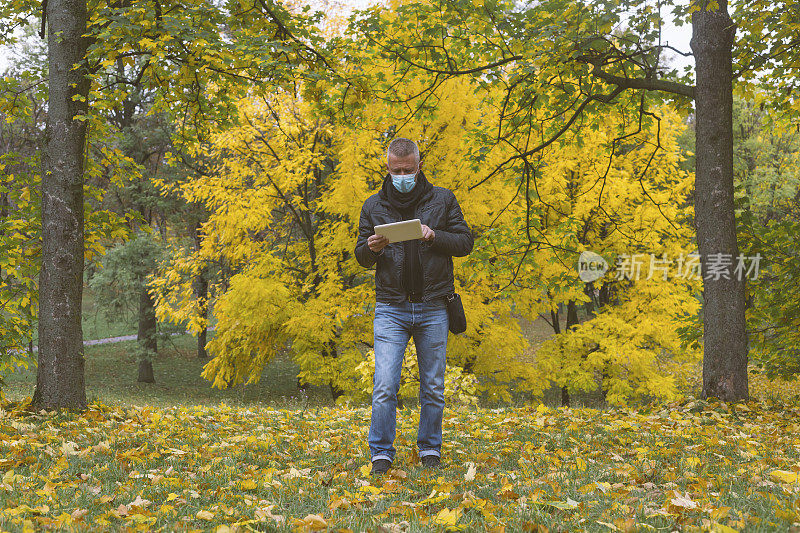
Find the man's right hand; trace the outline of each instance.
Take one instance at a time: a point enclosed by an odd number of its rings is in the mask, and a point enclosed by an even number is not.
[[[370,249],[371,250],[376,253],[380,252],[385,246],[389,244],[389,239],[383,235],[374,234],[369,236],[367,240],[367,244]]]

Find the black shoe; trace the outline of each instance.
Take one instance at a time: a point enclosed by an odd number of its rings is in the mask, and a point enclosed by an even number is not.
[[[436,455],[426,455],[421,458],[422,465],[427,468],[437,468],[440,464],[440,457]]]
[[[378,459],[374,461],[373,460],[372,465],[371,474],[379,474],[377,475],[383,474],[387,472],[391,466],[391,461],[384,459]]]

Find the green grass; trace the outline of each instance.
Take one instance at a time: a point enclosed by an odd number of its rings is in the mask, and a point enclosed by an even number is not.
[[[596,410],[597,394],[572,394],[572,408],[549,410],[525,404],[526,395],[514,394],[514,404],[500,409],[446,407],[443,428],[443,469],[423,470],[414,451],[419,411],[411,400],[398,412],[395,467],[387,478],[372,478],[361,469],[368,466],[369,405],[334,407],[328,387],[309,386],[306,393],[296,387],[297,364],[281,353],[265,367],[260,383],[218,390],[200,376],[204,362],[196,359],[196,338],[181,334],[164,343],[154,361],[155,383],[138,383],[134,341],[86,347],[85,385],[91,406],[87,414],[55,413],[0,418],[0,465],[18,476],[0,487],[0,526],[15,531],[26,527],[68,529],[72,512],[88,511],[80,520],[91,529],[212,530],[218,525],[245,521],[254,531],[286,531],[309,515],[322,515],[334,531],[375,531],[380,524],[408,522],[404,531],[446,531],[434,517],[458,508],[457,524],[465,531],[483,531],[504,525],[507,531],[611,530],[650,531],[703,531],[721,524],[749,531],[797,530],[800,508],[796,489],[774,480],[769,472],[800,467],[796,406],[773,404],[790,385],[775,386],[754,378],[752,389],[765,403],[748,402],[747,408],[705,403]],[[35,368],[6,375],[5,395],[13,401],[33,395]],[[551,334],[545,322],[522,323],[534,348]],[[545,393],[544,405],[559,406],[561,389],[554,387]],[[141,508],[129,506],[138,496],[152,502]],[[469,462],[475,465],[474,479],[467,478]],[[77,456],[62,447],[73,442]],[[23,505],[40,510],[14,512]],[[268,517],[270,513],[284,517],[283,523]]]
[[[98,399],[108,405],[124,406],[129,405],[163,407],[204,404],[215,405],[221,402],[244,407],[257,404],[286,408],[302,408],[306,406],[332,404],[328,388],[311,386],[304,392],[296,387],[297,366],[288,356],[278,356],[266,365],[262,378],[258,384],[239,385],[222,390],[212,387],[210,382],[200,376],[206,363],[196,358],[196,338],[189,335],[176,335],[159,348],[159,355],[153,359],[154,383],[137,383],[138,365],[134,352],[136,341],[130,341],[85,347],[85,377],[87,400]],[[36,379],[36,368],[32,367],[27,370],[21,369],[5,376],[6,386],[3,390],[9,399],[17,400],[33,395]]]
[[[378,525],[407,523],[404,532],[447,531],[436,519],[457,508],[460,531],[543,531],[664,531],[710,531],[717,524],[748,531],[791,531],[798,519],[797,487],[772,479],[773,469],[788,470],[800,460],[795,436],[798,407],[769,408],[755,401],[743,406],[696,402],[637,410],[509,408],[499,410],[446,408],[443,426],[442,469],[423,470],[414,452],[418,413],[405,409],[399,413],[394,467],[386,477],[370,477],[366,438],[369,425],[368,408],[244,409],[230,406],[169,408],[111,408],[95,403],[87,413],[53,413],[7,418],[0,424],[2,465],[15,471],[0,491],[0,525],[16,531],[25,525],[67,530],[73,513],[87,512],[78,519],[91,529],[209,531],[238,522],[257,531],[286,531],[311,515],[321,515],[333,531],[379,531]],[[149,501],[136,508],[131,505],[138,497]],[[277,523],[269,514],[284,518]]]

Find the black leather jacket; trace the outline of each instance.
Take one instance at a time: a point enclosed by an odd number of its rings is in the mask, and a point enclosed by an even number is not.
[[[433,241],[419,240],[420,263],[423,271],[423,301],[428,301],[454,292],[453,262],[452,257],[469,255],[473,249],[474,240],[471,230],[464,220],[460,207],[453,192],[446,187],[435,186],[417,202],[414,218],[419,218],[422,224],[429,226],[436,233]],[[376,264],[375,275],[376,301],[400,303],[407,299],[402,283],[402,271],[404,255],[404,246],[402,242],[390,243],[377,253],[373,252],[367,244],[368,237],[374,234],[374,226],[403,220],[400,214],[380,193],[374,193],[364,203],[360,212],[359,233],[354,252],[358,263],[367,269]]]

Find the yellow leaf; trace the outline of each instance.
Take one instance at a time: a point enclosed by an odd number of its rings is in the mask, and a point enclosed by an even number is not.
[[[597,481],[593,484],[604,493],[608,492],[612,487],[611,487],[610,483],[606,482],[597,482]]]
[[[737,533],[739,532],[735,529],[726,525],[713,521],[712,520],[710,526],[710,530],[714,533]]]
[[[800,482],[799,476],[799,472],[788,471],[784,470],[774,470],[770,472],[770,477],[775,481],[783,483],[796,483]]]
[[[559,509],[566,510],[574,509],[578,506],[578,502],[575,501],[570,498],[567,498],[566,502],[554,501],[543,501],[542,503]]]
[[[128,504],[128,508],[132,507],[133,506],[146,507],[152,503],[148,500],[144,499],[142,499],[140,495],[137,495],[136,499]]]
[[[246,479],[241,481],[240,485],[241,489],[246,490],[252,490],[257,488],[257,486],[256,482],[252,479]]]
[[[467,471],[464,476],[465,481],[473,481],[475,477],[476,473],[476,467],[474,463],[470,462],[469,461]]]
[[[725,506],[718,508],[712,509],[709,514],[712,519],[717,520],[724,518],[728,516],[731,509],[731,507]]]
[[[459,519],[461,515],[461,510],[457,508],[458,509],[451,510],[446,507],[439,511],[439,512],[435,518],[435,523],[446,526],[455,526]]]
[[[671,504],[678,507],[682,507],[688,509],[692,509],[698,507],[698,503],[690,499],[690,495],[687,493],[684,495],[677,493],[677,496],[670,500]]]
[[[309,514],[302,519],[301,523],[313,531],[324,529],[328,529],[328,525],[324,518],[318,515]]]
[[[70,515],[72,520],[76,521],[81,519],[88,513],[88,509],[76,509]]]
[[[201,510],[196,513],[196,518],[201,519],[208,520],[212,520],[214,516],[214,514],[209,511],[205,510]]]
[[[66,455],[76,455],[77,453],[76,449],[78,445],[74,442],[70,441],[67,441],[62,444],[61,448],[62,452]]]

